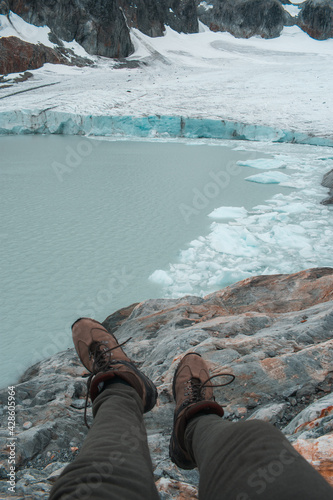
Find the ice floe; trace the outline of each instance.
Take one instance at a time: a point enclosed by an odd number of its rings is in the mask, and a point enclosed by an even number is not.
[[[289,179],[289,175],[287,175],[281,172],[277,171],[269,171],[271,172],[266,172],[247,177],[245,180],[252,182],[267,184],[278,184],[282,182],[287,182]]]
[[[221,219],[236,218],[244,216],[246,216],[247,212],[247,210],[243,207],[220,207],[215,209],[210,213],[207,216],[213,219]]]
[[[282,191],[247,212],[241,207],[232,207],[233,220],[226,222],[211,222],[209,233],[189,243],[188,247],[180,251],[178,261],[171,264],[166,272],[173,283],[165,287],[165,294],[174,297],[187,293],[202,295],[250,276],[261,274],[289,273],[312,267],[333,265],[332,249],[333,239],[333,208],[320,204],[327,191],[320,185],[323,174],[331,168],[332,162],[327,154],[325,162],[322,148],[312,148],[308,146],[286,145],[270,145],[270,150],[276,160],[283,163],[291,173],[287,184],[295,188],[290,192]],[[213,214],[228,214],[229,207],[219,207],[209,214],[210,219]],[[263,143],[257,145],[251,143],[253,150],[267,150]],[[273,173],[269,171],[258,175],[269,175]],[[244,161],[247,166],[251,161]]]

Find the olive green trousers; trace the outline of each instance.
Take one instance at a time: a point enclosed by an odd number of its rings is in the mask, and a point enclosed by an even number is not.
[[[333,488],[294,449],[279,430],[269,424],[256,420],[233,423],[214,415],[202,415],[191,420],[186,428],[185,439],[186,445],[199,469],[200,474],[199,495],[200,500],[333,500]],[[94,422],[76,459],[67,466],[56,482],[50,494],[50,500],[154,500],[159,498],[155,484],[143,418],[143,407],[141,399],[133,388],[123,383],[115,382],[108,386],[95,400],[93,404]]]

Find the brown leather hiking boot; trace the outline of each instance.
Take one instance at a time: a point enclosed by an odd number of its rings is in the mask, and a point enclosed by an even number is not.
[[[157,389],[151,380],[143,374],[127,356],[121,347],[126,342],[119,344],[115,336],[111,334],[98,322],[89,318],[79,318],[72,326],[73,342],[78,355],[83,364],[91,374],[88,380],[88,390],[87,399],[90,392],[92,402],[96,398],[100,391],[100,384],[116,377],[123,379],[137,391],[143,402],[144,408],[144,412],[148,412],[154,407],[157,397]]]
[[[200,354],[196,353],[189,353],[184,356],[176,370],[173,381],[173,395],[176,402],[176,407],[174,415],[174,425],[169,448],[170,458],[176,465],[184,469],[193,469],[196,465],[191,456],[186,449],[184,438],[186,426],[190,419],[199,414],[216,414],[222,417],[224,413],[222,408],[215,400],[213,393],[213,387],[218,387],[227,385],[233,381],[235,377],[231,374],[221,374],[210,376],[206,362],[202,359]],[[224,384],[212,385],[211,379],[223,375],[231,377],[231,380]]]

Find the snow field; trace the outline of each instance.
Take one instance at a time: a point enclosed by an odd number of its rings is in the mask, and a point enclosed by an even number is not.
[[[318,41],[311,38],[297,27],[286,27],[279,38],[267,40],[256,37],[248,39],[237,39],[228,33],[213,33],[201,23],[200,33],[187,35],[177,33],[167,27],[164,37],[149,38],[133,28],[131,35],[136,51],[129,59],[143,63],[136,68],[122,67],[116,70],[118,62],[104,58],[88,56],[95,61],[96,67],[80,68],[46,64],[43,68],[32,71],[33,77],[15,86],[15,91],[25,92],[15,95],[11,88],[0,89],[1,111],[14,114],[23,109],[37,117],[46,110],[65,115],[74,117],[136,117],[167,116],[231,122],[230,131],[237,129],[238,136],[251,140],[294,140],[314,136],[312,144],[320,144],[320,139],[333,142],[332,110],[333,106],[333,67],[331,63],[333,40]],[[48,39],[48,28],[30,25],[11,13],[11,25],[5,16],[0,16],[0,36],[18,36],[26,41],[39,42],[52,46]],[[66,45],[80,55],[89,56],[74,41]],[[244,124],[250,129],[244,131]]]

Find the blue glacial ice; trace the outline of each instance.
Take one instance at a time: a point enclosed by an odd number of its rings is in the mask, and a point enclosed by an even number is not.
[[[8,111],[0,112],[0,134],[56,134],[101,136],[152,137],[160,136],[165,137],[203,138],[218,139],[237,139],[255,141],[283,142],[315,145],[320,146],[333,146],[333,139],[328,137],[316,137],[300,132],[277,129],[267,126],[257,125],[225,120],[200,119],[177,116],[106,116],[80,115],[52,110],[28,109],[30,110]]]
[[[285,168],[286,166],[285,162],[282,160],[274,158],[273,159],[265,158],[259,158],[257,159],[252,159],[239,161],[238,160],[237,165],[250,167],[258,169],[268,169]]]
[[[216,220],[223,219],[236,218],[244,216],[246,216],[247,212],[247,210],[243,207],[227,207],[223,206],[215,209],[210,213],[208,214],[208,218],[209,217]]]
[[[265,172],[251,176],[247,177],[245,180],[252,182],[260,183],[265,184],[278,184],[289,181],[290,176],[279,171],[268,171],[270,172]]]

